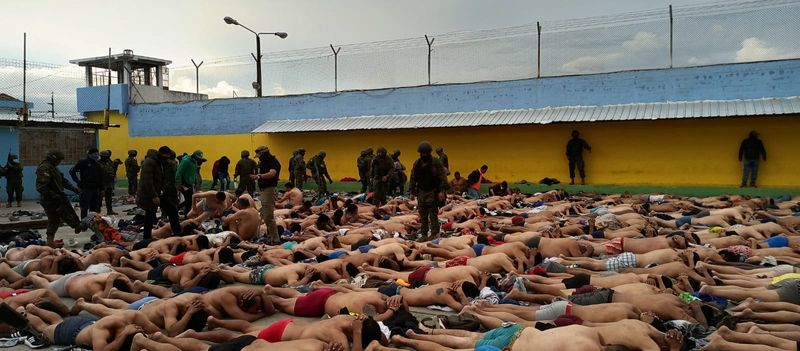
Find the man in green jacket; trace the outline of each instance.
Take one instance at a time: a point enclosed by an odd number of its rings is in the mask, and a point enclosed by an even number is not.
[[[312,176],[316,183],[318,187],[318,198],[328,194],[327,188],[327,184],[333,182],[328,172],[326,164],[324,160],[326,156],[326,151],[321,151],[309,161],[308,168],[311,170]],[[328,183],[325,182],[327,177]]]
[[[362,184],[361,189],[361,193],[366,193],[371,190],[370,169],[372,160],[374,156],[372,148],[368,148],[364,150],[363,149],[357,161],[357,166],[359,174],[359,180]]]
[[[289,169],[289,171],[292,176],[294,180],[295,187],[302,190],[307,177],[306,172],[307,165],[304,158],[306,151],[304,148],[299,148],[296,153],[292,160],[292,164]]]
[[[102,171],[101,178],[101,189],[102,193],[101,200],[105,201],[108,215],[116,215],[117,213],[113,211],[113,205],[112,205],[114,189],[115,187],[116,171],[114,166],[114,162],[110,159],[111,153],[109,150],[104,150],[100,152],[100,159],[98,162]]]
[[[385,204],[387,195],[389,182],[392,178],[395,172],[395,168],[394,163],[391,158],[387,155],[387,150],[383,147],[379,147],[377,150],[377,154],[373,160],[370,167],[373,192],[373,204],[376,206],[381,206]]]
[[[63,222],[73,228],[77,234],[83,230],[81,222],[72,205],[64,193],[65,188],[75,193],[80,193],[80,191],[68,181],[57,167],[64,158],[64,154],[60,151],[55,150],[48,152],[46,158],[40,164],[36,172],[37,176],[36,183],[37,190],[40,194],[40,203],[44,209],[48,222],[46,233],[48,246],[55,247],[54,238],[56,232]]]
[[[449,188],[447,180],[445,168],[439,158],[433,158],[431,154],[432,150],[431,144],[424,140],[418,147],[420,157],[414,164],[411,171],[409,186],[411,194],[417,198],[420,221],[421,226],[419,234],[421,239],[432,239],[439,236],[440,228],[438,220],[438,212],[440,205],[443,205],[446,199],[446,193]],[[427,235],[430,228],[430,236]]]
[[[184,196],[184,202],[178,206],[184,210],[184,214],[188,214],[191,210],[192,206],[192,199],[197,181],[197,178],[199,165],[204,158],[203,152],[200,150],[195,150],[192,155],[183,157],[178,166],[175,177],[175,181],[178,189]]]

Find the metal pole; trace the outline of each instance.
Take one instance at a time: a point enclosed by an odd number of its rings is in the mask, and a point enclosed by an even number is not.
[[[25,31],[23,38],[24,39],[23,44],[23,106],[22,110],[23,126],[27,122],[28,114],[28,109],[26,95],[26,86],[27,78],[26,80],[27,62],[27,34]]]
[[[257,85],[258,83],[257,92],[257,96],[260,97],[262,96],[262,91],[263,87],[262,84],[261,61],[261,56],[260,37],[257,33],[256,35],[256,46],[257,56],[256,60],[257,64]]]
[[[112,69],[111,62],[112,58],[111,57],[111,48],[109,48],[108,61],[108,73],[107,96],[107,107],[104,114],[104,127],[107,128],[110,124],[110,103],[111,97],[110,99],[111,91],[111,73]],[[118,81],[119,83],[119,76]]]
[[[50,102],[51,108],[51,118],[53,119],[55,118],[54,111],[54,92],[51,92],[51,104]]]
[[[339,49],[334,49],[333,45],[331,44],[330,43],[330,48],[332,49],[334,56],[334,64],[335,62],[334,71],[335,92],[338,92],[338,54],[341,49],[341,47],[337,48]]]
[[[196,93],[199,94],[199,68],[204,62],[205,61],[201,61],[200,64],[196,64],[194,60],[192,58],[191,61],[195,67],[196,69]]]
[[[670,26],[670,66],[668,67],[672,68],[673,66],[673,11],[671,3],[669,6]]]
[[[428,85],[431,85],[431,59],[432,45],[435,39],[436,38],[430,38],[430,40],[426,34],[425,37],[428,47],[427,70],[428,68]]]
[[[541,74],[541,32],[542,26],[541,28],[540,22],[537,21],[537,78],[540,78]]]

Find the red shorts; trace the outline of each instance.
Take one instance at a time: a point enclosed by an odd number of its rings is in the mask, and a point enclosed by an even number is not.
[[[266,328],[259,332],[257,338],[273,343],[282,342],[282,336],[287,326],[293,322],[293,319],[284,319],[273,323]]]
[[[621,238],[616,238],[609,241],[605,243],[606,251],[607,255],[618,255],[624,252],[624,238],[619,237]]]
[[[434,268],[430,266],[423,266],[425,267],[420,267],[416,269],[411,273],[409,274],[408,279],[408,283],[413,286],[417,283],[423,284],[426,283],[426,276],[429,271]]]
[[[453,259],[446,261],[445,266],[447,268],[458,266],[466,266],[468,261],[469,257],[465,256],[460,256]]]
[[[31,290],[25,289],[16,289],[16,290],[4,292],[0,292],[0,299],[4,299],[13,296],[15,296],[29,292]]]
[[[294,315],[300,317],[320,317],[324,315],[326,302],[329,297],[337,293],[336,290],[328,288],[322,288],[306,294],[297,298],[294,307]]]
[[[183,253],[174,256],[169,259],[168,262],[171,263],[178,265],[182,265],[183,263],[184,258],[187,252],[183,252]]]

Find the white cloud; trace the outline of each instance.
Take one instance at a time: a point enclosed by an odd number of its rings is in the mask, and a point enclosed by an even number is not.
[[[599,71],[604,69],[605,65],[612,63],[622,57],[622,55],[618,53],[612,54],[604,54],[580,57],[562,65],[562,69],[568,73],[580,73],[590,71]]]
[[[650,32],[637,32],[633,38],[622,43],[622,47],[628,51],[633,52],[656,49],[663,46],[663,40],[657,34]]]
[[[176,91],[189,92],[194,92],[196,89],[195,81],[187,77],[175,77],[170,80],[170,90]]]
[[[771,47],[764,41],[754,37],[753,37],[742,40],[741,47],[736,53],[736,62],[745,62],[769,60],[791,58],[793,55],[780,48]]]
[[[241,97],[243,90],[239,87],[233,85],[224,80],[217,82],[216,86],[209,88],[203,88],[199,91],[203,94],[207,94],[209,98],[213,99],[216,98],[229,98],[233,97],[233,93],[235,92],[237,96]]]

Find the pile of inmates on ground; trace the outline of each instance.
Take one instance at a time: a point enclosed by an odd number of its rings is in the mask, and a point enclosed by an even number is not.
[[[289,187],[272,212],[281,241],[271,240],[258,203],[247,191],[239,195],[214,191],[194,194],[178,228],[162,219],[149,238],[142,240],[142,226],[147,216],[135,210],[133,219],[116,223],[102,213],[87,216],[82,225],[92,229],[98,242],[80,251],[15,242],[5,250],[0,269],[0,320],[25,319],[5,331],[3,340],[40,348],[50,344],[100,350],[474,350],[796,350],[800,334],[799,237],[800,197],[760,198],[733,195],[702,198],[653,195],[567,193],[561,189],[528,195],[515,191],[476,199],[453,192],[434,207],[437,221],[422,233],[417,197],[396,197],[374,206],[370,193],[323,197],[314,203],[293,198],[296,188]],[[280,313],[287,317],[265,325],[258,320]],[[70,308],[61,298],[76,299]]]

